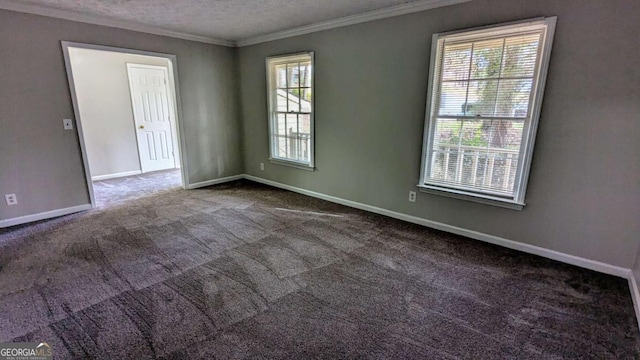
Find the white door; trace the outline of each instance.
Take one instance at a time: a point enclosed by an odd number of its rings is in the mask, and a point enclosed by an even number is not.
[[[171,119],[167,84],[168,80],[166,68],[145,65],[127,64],[138,144],[142,173],[173,168],[175,167]]]

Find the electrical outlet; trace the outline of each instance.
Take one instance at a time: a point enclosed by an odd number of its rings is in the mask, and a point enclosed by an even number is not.
[[[416,202],[416,192],[414,191],[410,191],[409,194],[409,201],[412,202]]]
[[[73,128],[73,124],[71,119],[63,119],[63,126],[65,130],[72,130]]]
[[[265,169],[264,163],[260,163],[260,170],[264,171]]]
[[[7,205],[14,205],[18,204],[16,194],[5,194],[5,198]]]

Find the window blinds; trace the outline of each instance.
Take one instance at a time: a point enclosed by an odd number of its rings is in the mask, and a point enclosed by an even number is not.
[[[462,190],[471,193],[484,194],[499,198],[514,199],[517,194],[519,178],[522,172],[523,145],[528,134],[534,107],[535,95],[547,25],[543,23],[536,25],[529,24],[517,27],[510,26],[438,37],[431,98],[431,106],[429,118],[429,139],[425,166],[424,183],[438,187]]]
[[[311,165],[312,161],[312,123],[313,101],[312,85],[313,75],[312,57],[310,53],[271,58],[267,60],[270,98],[270,120],[271,158]]]

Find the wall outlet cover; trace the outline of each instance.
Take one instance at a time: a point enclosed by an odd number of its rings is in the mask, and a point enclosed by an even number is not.
[[[416,192],[414,191],[410,191],[409,194],[409,201],[412,202],[416,202]]]
[[[5,194],[5,200],[8,206],[9,205],[14,205],[18,204],[16,194]]]
[[[72,130],[73,128],[73,123],[71,119],[63,119],[63,126],[65,130]]]

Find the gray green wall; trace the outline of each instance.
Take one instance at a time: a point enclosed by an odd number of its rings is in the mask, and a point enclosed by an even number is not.
[[[468,3],[240,48],[239,54],[245,173],[282,183],[354,201],[631,269],[639,246],[640,222],[640,117],[640,47],[632,45],[640,31],[640,2],[617,0],[475,0]],[[418,184],[431,38],[433,33],[540,16],[559,16],[526,200],[527,204],[523,212],[421,193],[416,203],[407,202],[408,192]],[[316,68],[316,172],[309,172],[269,163],[264,58],[271,55],[302,51],[315,50]],[[265,162],[266,170],[260,171],[259,162]]]
[[[0,220],[85,204],[89,202],[78,139],[75,131],[63,131],[62,118],[73,118],[73,111],[60,41],[71,41],[173,54],[177,56],[179,87],[181,93],[183,129],[188,160],[189,182],[194,183],[243,173],[238,105],[237,57],[236,49],[69,21],[8,11],[0,10],[0,196]],[[5,193],[16,193],[20,204],[9,207],[4,203]]]

